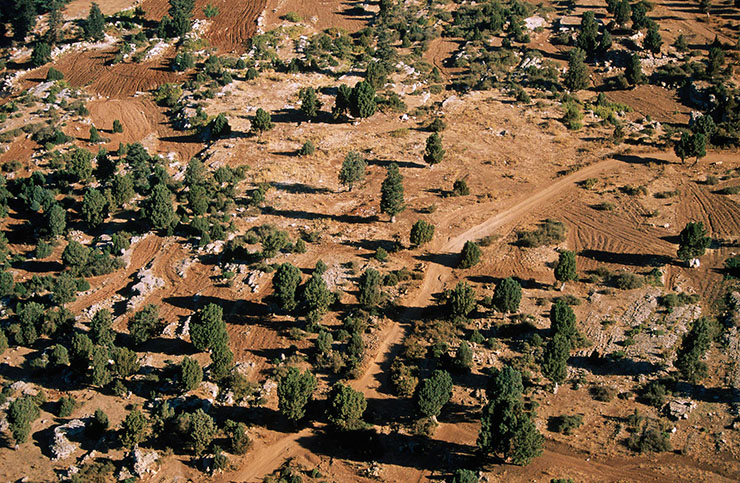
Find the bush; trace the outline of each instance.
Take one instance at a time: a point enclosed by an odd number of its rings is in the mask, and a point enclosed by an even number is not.
[[[298,154],[302,156],[306,156],[311,155],[315,153],[316,149],[314,145],[311,140],[307,140],[298,151]]]
[[[643,287],[644,282],[644,278],[634,274],[630,272],[621,272],[612,277],[612,281],[613,285],[617,288],[623,290],[629,290]]]
[[[590,387],[589,392],[593,399],[597,401],[604,402],[609,402],[615,397],[616,393],[616,389],[609,386],[605,386],[595,385]]]
[[[546,219],[543,223],[539,225],[537,229],[532,231],[524,231],[516,233],[518,238],[517,242],[520,246],[527,247],[535,247],[562,242],[565,238],[566,227],[562,222],[551,219]]]
[[[481,255],[481,251],[477,244],[471,241],[467,241],[464,246],[461,252],[460,260],[458,264],[458,268],[465,269],[472,267],[478,264],[480,260]]]
[[[640,433],[634,433],[627,439],[627,446],[632,450],[639,453],[650,452],[661,452],[670,451],[672,447],[670,441],[670,434],[662,429],[654,427],[650,427],[647,422]]]
[[[48,71],[46,76],[46,80],[50,81],[63,80],[64,78],[64,74],[58,70],[52,67],[50,67]]]
[[[665,405],[666,399],[669,393],[665,385],[659,381],[653,381],[644,387],[641,397],[644,403],[659,409]]]
[[[59,403],[58,416],[64,418],[69,417],[77,405],[75,398],[71,396],[68,396],[60,398]]]
[[[550,427],[552,431],[567,435],[571,435],[575,429],[579,428],[583,423],[583,415],[562,415],[564,416],[552,417],[550,419]]]
[[[452,196],[466,196],[470,194],[470,191],[466,181],[463,179],[458,179],[453,183]]]

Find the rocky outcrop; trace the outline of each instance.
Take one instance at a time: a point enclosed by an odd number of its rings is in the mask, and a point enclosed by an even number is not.
[[[55,428],[53,432],[53,436],[50,451],[54,461],[65,459],[73,454],[78,449],[78,445],[69,440],[69,436],[75,435],[79,433],[84,429],[85,425],[83,421],[79,419],[76,419]]]

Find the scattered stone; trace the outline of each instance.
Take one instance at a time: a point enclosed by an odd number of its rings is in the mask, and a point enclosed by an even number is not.
[[[131,290],[133,295],[127,304],[127,311],[134,311],[154,290],[165,287],[165,281],[161,278],[155,276],[151,267],[152,266],[148,266],[139,270],[136,275],[137,283],[134,284]]]
[[[667,415],[671,418],[675,420],[688,419],[689,415],[696,407],[696,403],[690,400],[686,399],[676,399],[668,403],[665,410]]]
[[[155,464],[159,459],[159,454],[155,451],[148,452],[138,447],[137,447],[130,453],[129,457],[132,463],[133,474],[142,477],[148,474],[153,475],[157,473],[158,469]]]

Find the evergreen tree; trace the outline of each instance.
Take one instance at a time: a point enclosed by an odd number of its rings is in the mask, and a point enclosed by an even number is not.
[[[121,443],[125,448],[132,449],[144,441],[147,436],[149,425],[146,417],[138,408],[134,408],[126,417],[122,422],[120,436]]]
[[[108,216],[108,210],[107,201],[104,195],[98,190],[94,188],[88,188],[85,192],[83,199],[81,210],[82,216],[85,222],[92,228],[99,226]]]
[[[535,457],[541,455],[544,438],[536,429],[532,421],[532,416],[523,409],[521,374],[507,366],[493,375],[488,393],[489,401],[483,410],[480,429],[477,442],[478,447],[486,454],[501,455],[505,458],[510,458],[514,464],[526,465]]]
[[[475,242],[471,241],[466,241],[462,249],[460,259],[458,263],[458,268],[465,269],[472,267],[478,264],[480,260],[481,254],[481,250]]]
[[[295,422],[302,418],[305,414],[305,407],[312,396],[317,384],[316,378],[307,369],[303,374],[295,367],[290,367],[286,373],[278,381],[277,393],[279,402],[279,411],[290,420]]]
[[[136,312],[129,322],[129,332],[135,344],[141,344],[161,334],[163,327],[163,322],[159,317],[158,310],[158,306],[153,304],[148,304],[142,309]]]
[[[518,311],[522,295],[521,286],[517,281],[510,277],[502,280],[496,287],[493,296],[493,304],[496,309],[504,313],[512,313]]]
[[[210,303],[199,310],[192,316],[190,326],[190,334],[193,345],[197,350],[205,351],[228,346],[229,337],[223,317],[223,311],[221,307],[213,303]]]
[[[96,312],[90,323],[90,336],[93,342],[98,345],[111,347],[114,343],[116,335],[112,327],[112,315],[110,311],[106,309],[101,309]]]
[[[14,0],[12,12],[9,18],[12,25],[14,35],[14,39],[18,40],[22,42],[33,29],[36,23],[37,17],[36,2],[33,0]]]
[[[226,117],[223,113],[219,113],[208,125],[209,130],[211,139],[215,139],[222,138],[229,135],[231,132],[231,127]]]
[[[546,347],[543,355],[542,372],[544,376],[554,383],[559,384],[563,382],[567,375],[567,363],[570,353],[570,343],[566,336],[560,333],[555,333],[548,343]]]
[[[648,26],[650,20],[647,15],[648,10],[648,6],[645,1],[641,1],[632,5],[631,9],[632,31],[638,31]]]
[[[59,204],[55,203],[48,212],[46,216],[46,229],[51,237],[61,236],[66,231],[66,211]]]
[[[339,173],[339,182],[343,185],[348,187],[349,191],[352,191],[354,184],[361,181],[365,178],[367,163],[360,154],[354,151],[350,151],[345,157]]]
[[[112,125],[112,129],[113,133],[123,133],[123,127],[121,121],[117,119],[115,119]]]
[[[564,83],[567,88],[573,92],[584,89],[588,86],[589,80],[589,76],[587,67],[585,63],[586,54],[582,49],[577,48],[570,51],[568,65],[568,69],[564,77]]]
[[[106,386],[112,381],[112,376],[108,367],[109,359],[109,352],[107,348],[96,346],[91,349],[91,365],[92,369],[91,378],[91,384],[101,388]]]
[[[333,300],[333,296],[328,289],[322,276],[322,272],[316,269],[305,285],[304,290],[304,296],[308,308],[307,319],[310,322],[319,322],[327,311]]]
[[[201,382],[203,378],[203,370],[197,361],[186,356],[182,361],[180,365],[180,379],[182,386],[185,391],[190,391],[196,388]]]
[[[464,318],[475,309],[476,302],[475,299],[475,293],[472,287],[467,283],[463,281],[459,281],[454,290],[451,291],[448,299],[448,303],[451,315],[453,319]]]
[[[690,330],[683,336],[680,347],[678,348],[674,364],[683,379],[695,384],[708,375],[707,366],[702,360],[706,353],[709,349],[718,332],[715,322],[705,317],[702,317],[693,323]]]
[[[644,84],[646,81],[646,77],[642,71],[642,67],[640,59],[637,54],[632,54],[628,62],[627,66],[625,70],[625,76],[627,81],[632,85]]]
[[[45,35],[45,40],[51,45],[55,45],[62,39],[62,29],[64,20],[61,11],[63,3],[58,0],[53,0],[49,2],[49,10],[47,18],[47,31]]]
[[[27,440],[31,430],[31,423],[40,417],[40,411],[36,400],[31,395],[24,395],[17,398],[9,404],[7,412],[7,419],[9,424],[9,428],[17,444],[23,443]]]
[[[692,151],[691,134],[687,131],[683,131],[680,140],[674,143],[674,154],[681,159],[682,163],[685,163],[685,158],[692,156]]]
[[[309,87],[307,88],[302,88],[299,92],[299,96],[301,103],[301,110],[308,119],[312,119],[316,117],[321,106],[321,102],[319,101],[314,88]]]
[[[180,37],[189,32],[192,26],[192,16],[195,5],[195,0],[169,0],[170,8],[168,12],[171,20],[168,24],[168,30],[170,35],[174,37]]]
[[[597,49],[598,43],[598,24],[595,19],[594,11],[585,11],[581,19],[580,31],[577,38],[577,46],[589,55],[593,55]]]
[[[382,213],[388,214],[391,218],[391,222],[395,221],[395,216],[405,209],[404,202],[404,198],[403,177],[400,173],[396,163],[391,163],[388,167],[386,177],[381,186],[381,195],[380,208]]]
[[[689,222],[679,234],[679,241],[678,256],[681,260],[685,261],[702,256],[711,243],[711,238],[706,236],[707,232],[702,222]]]
[[[630,19],[631,15],[631,8],[629,0],[621,0],[617,5],[614,13],[615,21],[620,28],[624,28],[624,27]]]
[[[380,288],[382,280],[381,274],[377,271],[369,267],[361,276],[359,282],[359,293],[358,302],[364,307],[369,309],[375,307],[380,303],[382,296]]]
[[[271,115],[266,111],[261,108],[258,108],[253,119],[251,127],[251,131],[260,134],[273,128],[273,124],[271,120]]]
[[[52,291],[52,301],[59,306],[64,306],[66,303],[74,301],[76,297],[77,287],[76,281],[69,273],[65,272],[56,277]]]
[[[141,211],[146,221],[150,224],[153,229],[162,230],[171,229],[177,222],[177,217],[174,210],[172,202],[172,194],[165,184],[158,183],[152,190],[150,195]]]
[[[327,409],[327,416],[330,422],[342,430],[355,430],[363,427],[362,417],[367,405],[364,395],[348,386],[338,382],[333,386],[332,391],[329,397],[329,405]]]
[[[83,29],[84,35],[87,40],[102,41],[104,37],[105,19],[97,3],[93,2],[90,8],[89,13],[83,24]]]
[[[43,41],[37,41],[34,46],[31,56],[31,64],[35,67],[39,67],[51,61],[51,46],[47,42]]]
[[[375,98],[375,91],[371,85],[367,82],[361,81],[352,89],[350,110],[352,115],[355,117],[365,118],[370,117],[376,112],[377,106]]]
[[[553,335],[557,334],[561,334],[568,340],[572,347],[576,347],[579,337],[579,332],[576,326],[576,317],[571,307],[562,299],[558,299],[552,306],[550,311],[551,331]]]
[[[442,146],[442,139],[437,133],[433,133],[427,138],[425,150],[423,157],[424,161],[431,166],[435,165],[441,162],[444,157],[445,153]]]
[[[301,273],[298,268],[289,263],[284,263],[279,265],[273,277],[273,285],[275,288],[276,295],[281,304],[281,308],[286,311],[292,311],[296,306],[296,293],[301,281]]]
[[[660,53],[662,44],[663,44],[662,38],[659,32],[658,25],[657,23],[651,20],[648,25],[648,29],[644,41],[643,48],[655,54]]]
[[[473,351],[469,344],[465,341],[462,341],[458,347],[455,356],[455,365],[459,368],[464,369],[468,369],[472,367],[473,359]]]
[[[575,253],[568,250],[564,250],[560,252],[558,261],[555,267],[554,271],[555,279],[563,283],[574,280],[577,278]]]
[[[352,104],[352,90],[349,86],[345,85],[340,85],[338,88],[334,106],[332,110],[332,116],[334,119],[338,119],[344,115],[349,111]]]
[[[423,245],[431,241],[434,234],[435,226],[423,220],[419,220],[411,227],[410,237],[410,241],[412,245],[419,246]]]
[[[417,395],[417,403],[420,413],[427,417],[435,417],[439,415],[443,407],[450,399],[452,395],[452,388],[453,386],[451,376],[446,371],[440,370],[435,370],[431,377],[423,381]]]

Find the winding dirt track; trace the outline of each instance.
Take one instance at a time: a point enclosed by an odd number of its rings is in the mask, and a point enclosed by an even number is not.
[[[433,250],[438,254],[434,261],[429,263],[421,287],[409,300],[404,318],[410,320],[410,314],[430,305],[433,294],[441,290],[453,269],[442,264],[442,260],[450,253],[458,253],[466,241],[479,239],[512,222],[548,201],[574,187],[576,182],[592,177],[603,171],[614,169],[620,165],[620,161],[608,159],[589,166],[577,172],[562,178],[543,188],[537,189],[523,197],[521,201],[458,235],[443,242],[439,241]],[[260,481],[263,476],[275,470],[285,459],[298,453],[299,449],[297,441],[312,432],[312,428],[307,428],[299,432],[287,435],[272,444],[261,447],[249,455],[254,464],[245,466],[242,471],[227,476],[233,481]],[[383,397],[378,392],[383,372],[382,366],[386,361],[390,360],[406,335],[407,324],[393,323],[378,347],[378,351],[363,375],[351,384],[355,389],[364,393],[367,398]],[[442,226],[461,215],[459,210],[448,215],[439,225]],[[493,208],[495,203],[487,203],[479,206],[475,211],[482,213]]]

